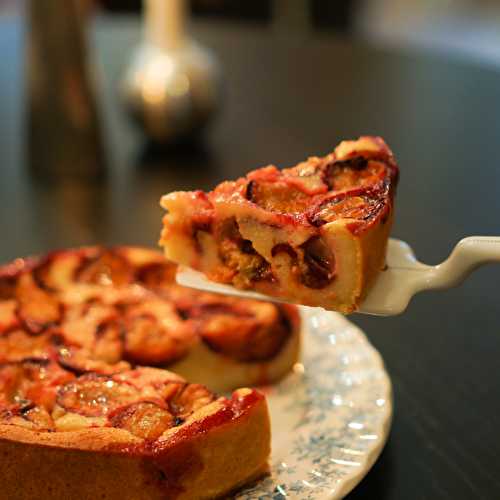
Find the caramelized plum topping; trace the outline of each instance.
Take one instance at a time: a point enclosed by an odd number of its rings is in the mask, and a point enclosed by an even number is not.
[[[11,277],[0,277],[0,300],[6,300],[13,299],[15,296],[16,280]]]
[[[135,363],[156,365],[171,362],[183,356],[189,346],[194,334],[189,325],[181,319],[176,310],[171,304],[156,300],[148,303],[132,307],[128,310],[125,320],[125,358]]]
[[[113,379],[114,378],[92,374],[80,376],[74,381],[61,387],[58,392],[57,397],[57,404],[69,412],[72,412],[91,417],[96,417],[105,415],[117,408],[137,401],[140,397],[139,391],[132,385],[122,382],[118,382]]]
[[[61,305],[55,297],[46,291],[37,286],[31,274],[27,273],[23,273],[18,280],[16,288],[16,298],[18,302],[18,315],[28,330],[35,334],[38,334],[48,327],[55,324],[60,320],[62,311]]]
[[[19,321],[16,313],[17,307],[17,301],[10,299],[8,299],[0,302],[0,334],[7,332],[19,326]]]
[[[29,406],[20,410],[21,416],[33,424],[35,428],[42,430],[54,430],[54,423],[52,418],[48,412],[44,407],[36,406]]]
[[[113,364],[117,363],[122,359],[123,349],[123,334],[122,327],[119,321],[111,320],[100,324],[97,329],[93,349],[93,357],[97,360],[103,361],[106,363]]]
[[[113,285],[120,286],[132,282],[133,274],[131,266],[126,259],[113,250],[102,250],[100,254],[96,257],[86,261],[77,273],[77,280],[81,282],[103,285]]]
[[[136,273],[138,281],[148,287],[155,288],[167,285],[173,283],[175,280],[175,275],[177,268],[177,266],[171,263],[166,262],[164,263],[154,263],[141,267]]]
[[[152,315],[142,315],[130,318],[127,325],[127,330],[125,344],[125,354],[128,359],[134,362],[145,364],[151,364],[155,365],[166,363],[180,357],[182,350],[178,348],[178,344],[165,328],[164,329]]]
[[[53,339],[47,335],[39,335],[35,336],[19,329],[15,329],[10,331],[2,336],[0,336],[0,362],[9,361],[20,361],[29,357],[45,357],[53,344]]]
[[[385,198],[376,191],[368,190],[357,190],[354,192],[347,192],[339,194],[322,201],[320,205],[314,208],[309,215],[309,220],[311,224],[317,227],[340,218],[346,218],[365,221],[375,217],[386,205]]]
[[[19,404],[15,404],[4,406],[0,406],[0,422],[11,424],[39,431],[54,431],[54,423],[50,415],[45,408],[37,406],[30,402]]]
[[[174,418],[169,411],[152,402],[143,401],[119,408],[112,413],[109,418],[112,426],[124,429],[130,432],[136,436],[148,440],[154,440],[161,436],[161,434],[174,425]]]
[[[342,190],[354,187],[363,186],[376,184],[382,180],[386,174],[386,165],[380,161],[370,160],[362,156],[358,156],[347,159],[334,161],[325,167],[325,179],[330,190]]]
[[[173,283],[176,266],[162,261],[162,257],[134,254],[132,259],[126,249],[105,250],[90,248],[79,251],[57,252],[42,260],[33,260],[27,268],[24,262],[0,271],[0,283],[5,297],[0,300],[0,419],[10,424],[43,431],[66,431],[80,428],[111,425],[125,429],[146,440],[156,439],[170,427],[179,425],[195,411],[213,401],[215,397],[202,385],[188,385],[182,378],[166,371],[152,368],[132,368],[128,362],[163,365],[181,358],[192,343],[200,338],[195,323],[210,322],[215,333],[218,321],[232,321],[236,330],[242,327],[255,341],[249,352],[252,357],[264,357],[275,348],[267,331],[274,319],[268,321],[263,314],[252,311],[232,311],[232,307],[217,307],[197,318],[192,317],[200,292],[188,292]],[[239,254],[251,259],[259,258],[249,241],[242,239],[234,219],[224,229],[227,239],[235,238]],[[184,301],[185,318],[179,314],[177,303]],[[245,358],[245,346],[240,343],[235,349]]]
[[[72,347],[63,347],[59,349],[57,361],[65,369],[75,374],[80,375],[87,373],[94,372],[100,374],[115,374],[130,369],[130,364],[124,361],[119,361],[114,364],[111,364],[101,360],[95,359],[93,354],[85,349],[80,349]]]
[[[213,394],[205,387],[199,384],[186,384],[169,402],[169,406],[173,414],[177,417],[185,419],[194,412],[212,402],[215,398]]]
[[[95,339],[100,329],[102,330],[105,325],[112,324],[118,320],[118,312],[116,308],[96,299],[93,299],[82,304],[74,304],[67,308],[64,320],[60,326],[60,331],[66,343],[70,345],[75,345],[84,346],[90,349],[94,345]]]
[[[137,389],[142,390],[147,387],[153,387],[159,396],[162,398],[168,399],[170,395],[177,392],[179,387],[184,384],[184,380],[179,376],[165,370],[151,367],[139,367],[132,370],[117,374],[112,378],[120,382],[127,382],[134,385]]]
[[[285,169],[282,173],[288,173],[287,182],[301,191],[309,195],[321,194],[327,192],[328,188],[327,184],[324,181],[324,174],[322,166],[323,161],[319,158],[311,158],[307,161],[299,164],[295,167],[290,169]]]
[[[193,317],[197,319],[199,331],[205,343],[213,350],[224,354],[232,358],[247,362],[268,360],[277,354],[290,334],[290,327],[282,321],[280,310],[275,305],[254,301],[248,302],[245,308],[221,300],[219,304],[215,303],[199,306],[193,313]]]
[[[22,382],[23,371],[22,366],[18,363],[8,363],[0,366],[0,399],[3,404],[10,404],[15,402],[16,398],[19,394],[19,387]]]
[[[41,288],[52,291],[62,290],[73,283],[75,278],[75,273],[83,261],[84,258],[79,251],[56,251],[51,254],[40,262],[33,270],[34,279]]]
[[[310,199],[308,194],[294,186],[288,183],[282,181],[274,182],[259,180],[252,180],[248,183],[245,194],[248,200],[266,210],[283,213],[299,213],[304,211],[308,206]]]
[[[51,365],[49,359],[28,358],[20,362],[4,364],[0,370],[0,393],[6,402],[17,403],[29,401],[50,410],[54,404],[57,388],[60,384],[64,384],[73,378],[73,375],[61,369],[55,365]]]

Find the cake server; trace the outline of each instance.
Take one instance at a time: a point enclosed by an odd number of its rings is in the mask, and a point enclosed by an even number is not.
[[[425,290],[438,290],[450,288],[461,284],[470,273],[480,266],[489,263],[500,262],[500,237],[492,236],[472,236],[463,239],[456,245],[447,259],[440,264],[434,266],[424,264],[418,261],[412,249],[406,242],[396,239],[389,239],[386,260],[387,265],[385,270],[381,271],[365,299],[355,312],[376,315],[387,316],[400,314],[406,309],[411,299],[415,294]],[[177,272],[176,281],[181,285],[206,291],[247,298],[279,302],[286,301],[254,292],[237,289],[230,285],[211,282],[200,272],[181,266]]]

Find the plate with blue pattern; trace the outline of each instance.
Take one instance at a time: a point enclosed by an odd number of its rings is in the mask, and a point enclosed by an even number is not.
[[[284,499],[321,500],[343,498],[358,484],[375,462],[383,448],[389,432],[392,416],[392,394],[391,383],[380,355],[367,339],[361,330],[342,315],[313,308],[302,308],[304,329],[301,361],[295,365],[292,373],[279,383],[264,390],[268,397],[272,423],[272,450],[270,475],[238,493],[235,498],[239,500],[280,500]]]

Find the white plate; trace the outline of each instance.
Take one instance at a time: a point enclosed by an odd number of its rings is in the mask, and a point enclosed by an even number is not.
[[[294,372],[280,383],[266,390],[270,406],[272,422],[272,475],[235,495],[238,500],[316,499],[328,499],[341,498],[351,491],[367,473],[378,457],[387,439],[392,418],[392,398],[391,383],[380,356],[359,328],[339,314],[311,308],[302,308],[305,328],[302,362],[295,366]]]

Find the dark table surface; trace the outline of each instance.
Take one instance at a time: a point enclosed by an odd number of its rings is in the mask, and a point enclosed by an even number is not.
[[[445,258],[454,244],[465,235],[499,235],[500,191],[500,69],[439,55],[377,49],[326,34],[292,35],[257,26],[197,23],[193,30],[199,40],[215,50],[223,65],[226,81],[225,103],[202,145],[156,155],[126,118],[115,91],[132,48],[140,36],[139,24],[131,18],[97,20],[92,32],[109,167],[108,181],[98,184],[36,181],[25,168],[26,150],[22,25],[14,18],[0,21],[0,261],[59,247],[95,243],[156,245],[162,213],[158,206],[159,195],[174,189],[204,188],[263,164],[291,165],[309,155],[329,152],[339,139],[374,133],[383,136],[393,149],[402,167],[393,235],[407,241],[423,261],[434,264]],[[500,498],[500,375],[499,265],[480,269],[459,289],[417,295],[404,315],[388,318],[355,315],[350,318],[362,327],[383,356],[394,385],[395,412],[390,439],[375,467],[348,498],[403,499]]]

